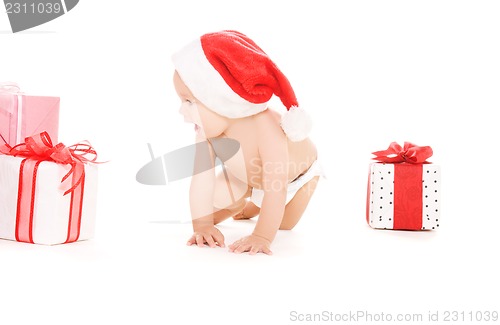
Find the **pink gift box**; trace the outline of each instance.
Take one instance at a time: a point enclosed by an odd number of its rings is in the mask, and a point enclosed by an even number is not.
[[[54,142],[58,142],[59,111],[60,101],[59,97],[25,95],[19,91],[19,87],[15,84],[0,84],[0,134],[9,145],[13,146],[24,141],[25,138],[46,131]]]

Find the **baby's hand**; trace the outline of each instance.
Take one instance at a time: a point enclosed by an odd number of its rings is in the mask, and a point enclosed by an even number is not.
[[[270,255],[272,255],[270,248],[271,242],[265,238],[253,235],[252,235],[241,238],[229,246],[229,252],[240,253],[246,252],[248,251],[250,255],[254,255],[260,252]]]
[[[204,247],[205,244],[213,248],[218,246],[225,247],[223,234],[217,228],[212,226],[201,228],[196,230],[187,243],[188,246],[195,244],[199,247]]]

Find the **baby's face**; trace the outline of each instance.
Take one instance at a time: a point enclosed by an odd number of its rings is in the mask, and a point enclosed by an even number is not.
[[[226,130],[228,125],[226,118],[219,115],[210,110],[202,103],[197,99],[194,96],[189,89],[181,79],[177,71],[175,71],[173,80],[175,89],[182,103],[179,111],[184,117],[184,121],[188,123],[193,123],[197,137],[208,138],[216,137]]]

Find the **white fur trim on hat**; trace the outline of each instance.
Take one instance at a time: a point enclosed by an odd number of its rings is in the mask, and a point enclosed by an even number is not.
[[[305,110],[301,108],[296,106],[292,106],[289,110],[282,115],[281,120],[281,126],[288,138],[293,141],[296,142],[304,140],[309,134],[312,128],[312,121],[309,115]]]
[[[256,104],[249,102],[241,97],[233,91],[214,67],[209,62],[204,53],[200,39],[197,39],[172,56],[173,63],[180,77],[196,98],[202,102],[205,106],[216,113],[229,118],[240,118],[254,115],[265,110],[268,102]]]

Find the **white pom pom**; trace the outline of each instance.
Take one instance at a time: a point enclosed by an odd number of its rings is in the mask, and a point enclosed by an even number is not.
[[[312,122],[309,115],[305,110],[301,108],[296,106],[292,106],[289,110],[282,115],[281,122],[281,126],[288,138],[293,141],[296,142],[304,140],[308,135],[312,128]]]

